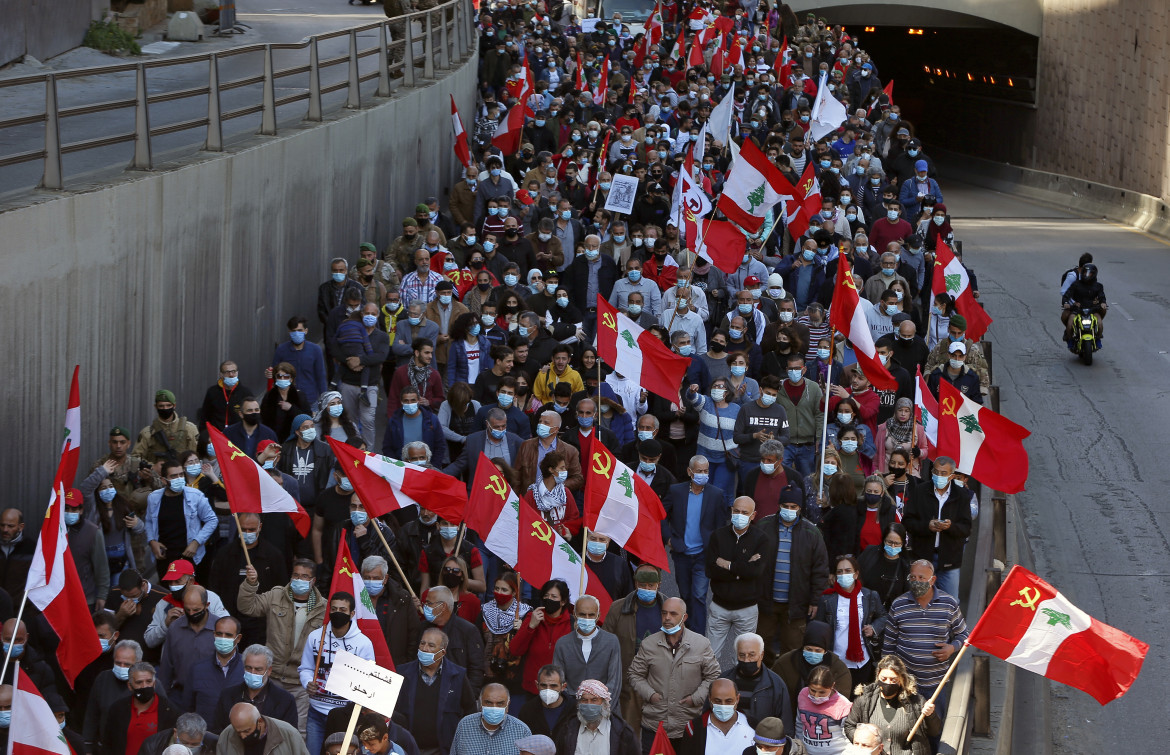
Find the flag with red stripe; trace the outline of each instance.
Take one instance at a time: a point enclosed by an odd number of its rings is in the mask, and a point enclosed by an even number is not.
[[[11,724],[8,729],[8,755],[82,755],[82,753],[73,753],[59,726],[54,712],[32,680],[22,669],[19,662],[14,659],[13,687],[11,701]]]
[[[374,604],[366,589],[360,573],[360,565],[356,563],[352,557],[344,530],[341,530],[330,589],[330,597],[339,592],[347,592],[355,597],[355,611],[354,616],[360,632],[368,638],[373,646],[376,663],[386,669],[394,670],[395,666],[390,653],[385,635],[377,616]]]
[[[880,390],[897,391],[897,383],[878,358],[872,334],[869,328],[852,273],[851,267],[843,256],[838,258],[838,275],[830,311],[830,324],[839,332],[843,333],[852,345],[858,363],[869,382]]]
[[[979,302],[975,299],[967,270],[942,238],[937,240],[935,264],[933,268],[932,293],[936,296],[944,292],[955,300],[955,308],[967,321],[966,336],[977,343],[989,328],[992,320]]]
[[[454,137],[454,151],[461,164],[465,167],[470,167],[471,163],[470,153],[468,139],[461,120],[453,95],[451,95],[451,112]]]
[[[253,459],[232,443],[217,429],[208,425],[208,437],[215,449],[228,499],[229,506],[233,513],[288,514],[302,537],[308,536],[312,519],[291,494]]]
[[[449,522],[457,523],[463,520],[467,499],[466,487],[458,480],[437,470],[363,451],[328,437],[327,441],[370,516],[379,517],[392,511],[414,505],[434,511]]]

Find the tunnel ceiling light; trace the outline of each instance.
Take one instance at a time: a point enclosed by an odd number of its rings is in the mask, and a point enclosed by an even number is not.
[[[924,72],[928,74],[931,73],[931,69],[929,65],[925,65],[924,68]]]
[[[863,28],[866,33],[871,33],[875,32],[875,27],[871,26],[867,26]]]
[[[994,76],[991,76],[990,79],[990,83],[993,85],[997,84],[996,83]]]
[[[972,75],[973,74],[967,73],[967,78],[969,82],[973,82],[975,80],[974,79]]]
[[[1012,79],[1010,78],[1009,77],[1008,82],[1009,87],[1014,87],[1014,83]]]
[[[920,28],[908,28],[908,35],[918,35],[920,36],[924,34],[924,30]]]

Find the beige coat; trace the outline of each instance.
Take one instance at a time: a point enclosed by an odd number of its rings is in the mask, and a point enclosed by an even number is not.
[[[239,587],[237,603],[240,612],[248,616],[265,617],[267,622],[267,646],[274,654],[272,676],[286,684],[300,684],[298,670],[305,642],[309,634],[322,626],[327,610],[326,600],[314,586],[310,600],[315,601],[308,615],[299,637],[293,637],[295,622],[294,605],[287,586],[278,586],[262,594],[258,594],[258,585],[251,585],[245,580]]]
[[[262,751],[263,755],[309,755],[305,742],[294,727],[284,721],[263,715],[267,731]],[[245,749],[243,742],[233,727],[229,725],[219,735],[216,751],[216,755],[244,755]]]
[[[673,739],[682,736],[687,723],[701,714],[707,700],[710,684],[721,676],[720,667],[709,642],[704,636],[684,628],[678,652],[672,653],[665,634],[661,631],[646,638],[628,668],[627,679],[636,697],[643,700],[641,728],[654,730],[661,720],[668,736]],[[662,697],[658,702],[650,702],[651,697],[656,693]],[[691,697],[690,705],[683,705],[682,700]]]

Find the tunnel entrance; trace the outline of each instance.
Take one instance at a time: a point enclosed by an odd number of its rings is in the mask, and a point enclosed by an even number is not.
[[[933,146],[998,161],[1026,164],[1031,152],[1035,121],[1038,38],[1016,29],[963,14],[934,10],[922,12],[902,6],[867,5],[824,9],[816,14],[841,25],[875,61],[882,84],[894,81],[893,100],[901,109],[903,119],[911,121],[928,154]]]

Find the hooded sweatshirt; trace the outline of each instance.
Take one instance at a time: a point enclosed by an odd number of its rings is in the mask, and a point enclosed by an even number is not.
[[[343,637],[337,637],[329,623],[311,633],[305,643],[299,668],[299,679],[302,686],[306,687],[314,678],[318,650],[321,645],[321,632],[325,633],[321,662],[316,677],[319,686],[316,694],[310,694],[310,704],[314,710],[326,715],[335,708],[347,704],[348,700],[328,693],[324,689],[337,652],[344,650],[372,662],[376,661],[371,641],[359,631],[356,618],[352,618],[347,631]]]

